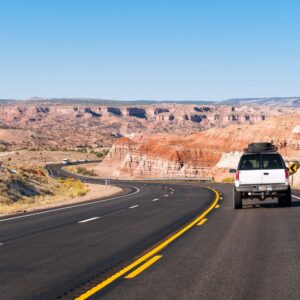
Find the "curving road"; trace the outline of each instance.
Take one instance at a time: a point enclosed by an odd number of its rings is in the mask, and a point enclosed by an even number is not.
[[[0,298],[11,299],[70,299],[80,296],[80,299],[173,299],[298,299],[300,295],[300,239],[298,234],[300,223],[300,194],[295,191],[292,208],[279,208],[272,202],[262,205],[249,205],[245,209],[234,211],[231,207],[232,190],[230,185],[210,184],[213,189],[223,192],[220,196],[210,189],[202,188],[197,184],[183,184],[115,182],[129,187],[124,189],[125,194],[109,199],[47,211],[42,211],[35,214],[20,215],[12,218],[0,219]],[[52,176],[70,176],[59,166],[50,166]],[[88,179],[90,183],[99,179]]]
[[[86,283],[94,278],[100,280],[101,276],[106,277],[120,267],[129,263],[136,257],[197,216],[212,202],[214,195],[212,191],[197,187],[135,183],[125,190],[130,195],[123,195],[104,200],[17,216],[8,218],[0,219],[0,264],[1,268],[0,277],[0,294],[5,295],[6,299],[54,299],[70,291],[68,298],[73,297],[72,290],[76,287],[86,289]],[[52,176],[59,177],[69,176],[58,166],[52,166],[50,171]],[[97,179],[88,179],[87,182],[102,182]],[[128,185],[125,181],[119,184]]]

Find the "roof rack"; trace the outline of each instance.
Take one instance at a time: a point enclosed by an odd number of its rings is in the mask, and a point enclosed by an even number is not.
[[[248,147],[244,149],[244,152],[247,153],[254,153],[271,152],[277,152],[277,148],[278,149],[276,146],[269,142],[263,142],[259,143],[252,143],[248,145]]]

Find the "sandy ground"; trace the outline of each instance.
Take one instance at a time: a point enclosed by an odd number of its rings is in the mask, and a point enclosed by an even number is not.
[[[71,204],[87,201],[98,198],[102,198],[111,196],[121,192],[121,188],[96,184],[85,184],[88,191],[84,196],[77,196],[72,198],[70,195],[65,194],[60,190],[58,181],[48,178],[49,182],[47,188],[50,188],[54,195],[44,195],[24,198],[17,202],[10,204],[0,204],[0,216],[17,213],[26,212],[56,207]],[[40,169],[46,164],[51,162],[56,163],[62,162],[65,157],[73,161],[85,159],[90,160],[100,159],[95,154],[91,153],[84,153],[73,151],[39,151],[19,150],[21,151],[6,152],[0,153],[0,163],[2,162],[5,167],[12,170],[14,168],[19,174],[22,168],[31,169]],[[90,169],[89,163],[84,166]],[[3,177],[6,174],[1,174],[4,179],[8,179]]]
[[[70,151],[66,152],[62,151],[39,151],[19,150],[21,151],[5,152],[0,153],[0,160],[7,165],[11,165],[14,168],[23,167],[30,168],[34,168],[43,166],[48,163],[61,163],[63,159],[67,158],[71,160],[71,161],[75,161],[80,159],[95,160],[99,159],[95,154],[91,153],[82,153],[74,151]]]
[[[31,201],[29,200],[24,202],[20,201],[11,205],[0,205],[0,216],[4,216],[17,213],[28,212],[39,210],[52,208],[67,205],[83,202],[87,202],[99,198],[104,198],[115,195],[122,191],[122,189],[114,186],[108,186],[96,184],[87,184],[88,190],[87,194],[83,196],[73,198],[61,195],[57,196],[43,196],[37,197]]]

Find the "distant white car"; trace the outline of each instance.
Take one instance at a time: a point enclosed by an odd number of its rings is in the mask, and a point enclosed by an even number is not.
[[[237,169],[231,169],[230,172],[236,174],[236,176],[233,191],[233,206],[236,210],[242,208],[243,203],[243,199],[249,199],[258,198],[262,201],[269,197],[274,198],[278,198],[279,206],[291,206],[291,189],[289,181],[289,173],[282,157],[272,143],[254,143],[248,145],[248,147],[245,151],[240,160]]]
[[[78,159],[77,162],[90,162],[86,159]]]
[[[70,159],[63,159],[63,164],[67,165],[70,164]]]

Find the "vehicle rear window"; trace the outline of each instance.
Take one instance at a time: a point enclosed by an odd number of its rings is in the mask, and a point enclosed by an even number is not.
[[[280,155],[276,154],[262,154],[262,165],[263,169],[284,169],[285,167],[282,159]]]
[[[260,155],[258,154],[250,154],[252,155],[248,155],[242,156],[239,166],[239,170],[254,170],[261,169],[261,162]]]

